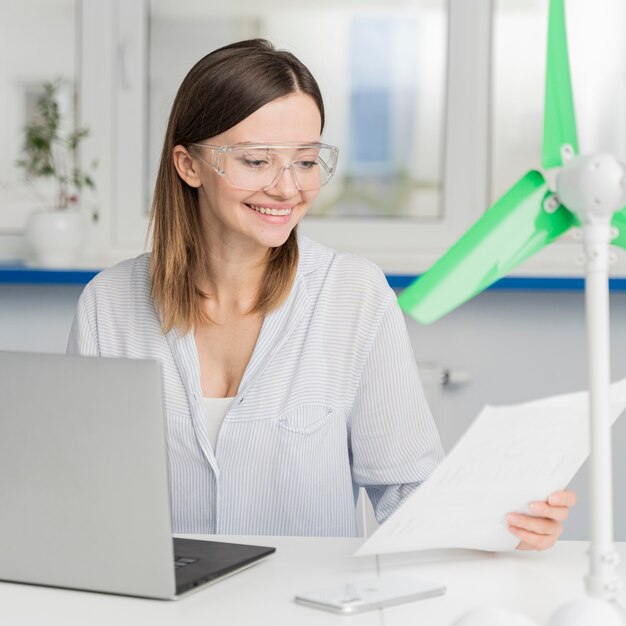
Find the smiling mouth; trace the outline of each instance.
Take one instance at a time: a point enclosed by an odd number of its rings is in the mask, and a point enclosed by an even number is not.
[[[293,207],[286,208],[282,209],[271,208],[260,205],[247,204],[247,206],[257,212],[265,215],[280,216],[285,216],[289,215],[292,211]]]

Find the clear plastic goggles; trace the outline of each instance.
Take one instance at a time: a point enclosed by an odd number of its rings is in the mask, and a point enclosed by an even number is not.
[[[335,174],[338,155],[338,147],[320,143],[303,144],[299,143],[287,144],[239,144],[219,146],[208,144],[194,143],[189,145],[211,152],[211,159],[197,158],[213,168],[218,174],[226,178],[234,187],[248,191],[269,190],[277,184],[286,170],[290,170],[299,191],[313,191],[328,183]]]

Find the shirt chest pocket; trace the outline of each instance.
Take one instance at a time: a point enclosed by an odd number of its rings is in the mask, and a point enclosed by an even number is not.
[[[336,415],[334,408],[324,404],[314,403],[309,403],[300,405],[285,412],[278,418],[278,426],[281,430],[304,436],[312,435],[326,429],[333,420]]]
[[[199,455],[200,451],[198,446],[191,416],[187,414],[166,411],[166,428],[168,448],[171,454],[188,455],[193,452]]]

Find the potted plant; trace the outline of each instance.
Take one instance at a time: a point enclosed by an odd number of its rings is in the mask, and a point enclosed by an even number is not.
[[[35,264],[54,267],[71,266],[77,261],[85,244],[89,225],[89,216],[80,206],[80,194],[86,188],[94,188],[95,184],[89,172],[79,166],[77,156],[79,146],[89,131],[85,128],[72,128],[62,114],[59,97],[61,81],[43,83],[43,91],[36,101],[34,118],[25,126],[22,157],[15,163],[25,171],[27,180],[40,198],[45,197],[44,209],[35,211],[29,216],[26,226],[26,239]]]

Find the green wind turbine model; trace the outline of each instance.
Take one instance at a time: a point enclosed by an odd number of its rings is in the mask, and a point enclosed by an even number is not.
[[[399,304],[406,313],[421,323],[431,323],[473,297],[574,226],[581,226],[586,259],[585,299],[586,303],[590,405],[590,514],[591,535],[590,568],[586,581],[587,598],[561,608],[553,616],[550,624],[562,626],[610,626],[623,623],[619,608],[614,601],[621,586],[617,572],[618,556],[613,543],[613,521],[611,443],[609,408],[610,365],[608,272],[610,243],[626,249],[626,167],[610,154],[579,156],[568,56],[564,0],[550,0],[542,161],[543,169],[559,168],[554,192],[539,171],[529,171],[507,192],[419,279],[399,295]],[[473,620],[469,615],[458,622],[459,626],[493,623],[483,616]],[[522,624],[512,613],[509,620],[499,620],[499,624]]]

